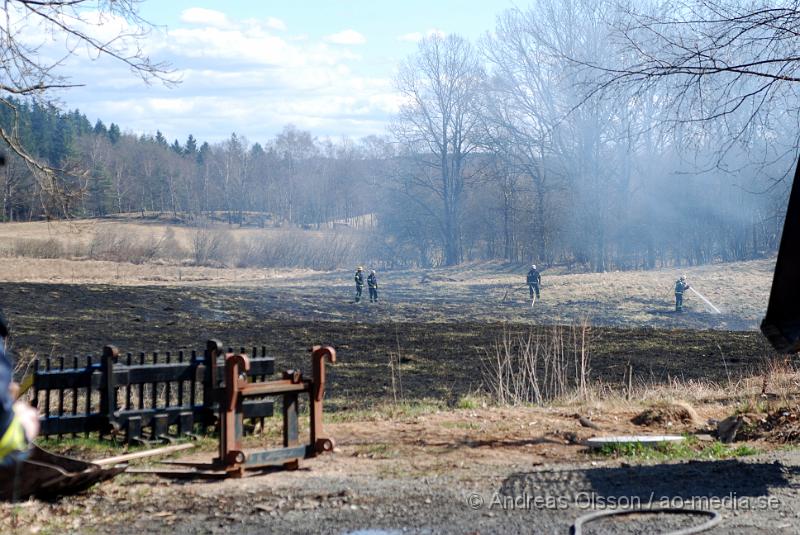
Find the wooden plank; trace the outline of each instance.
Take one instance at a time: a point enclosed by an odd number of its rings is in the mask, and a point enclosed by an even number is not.
[[[174,362],[170,364],[129,365],[116,363],[113,367],[114,384],[118,386],[185,381],[196,381],[198,373],[195,368],[200,367],[201,375],[205,367],[194,365],[190,362]],[[102,366],[95,364],[85,368],[43,371],[39,371],[26,377],[25,382],[25,391],[35,384],[38,390],[50,390],[80,388],[90,387],[94,389],[99,389],[102,383],[100,372]],[[267,360],[259,359],[247,375],[252,376],[270,375],[275,363]]]
[[[106,421],[102,415],[98,414],[82,414],[77,416],[65,415],[60,417],[56,416],[45,416],[40,418],[40,435],[45,436],[74,433],[88,433],[102,430]]]
[[[264,383],[252,383],[248,384],[242,388],[242,394],[246,396],[283,394],[283,393],[308,391],[309,386],[306,382],[296,383],[286,380],[281,380]]]
[[[56,370],[46,371],[38,371],[33,378],[34,385],[40,390],[54,390],[64,388],[85,388],[90,387],[94,389],[99,389],[101,382],[99,366],[93,366],[89,368],[83,368],[76,370],[68,370],[60,371]]]
[[[166,455],[193,448],[194,444],[190,443],[186,443],[147,450],[106,458],[91,461],[95,464],[101,466],[108,466],[123,463],[132,460],[156,456],[162,455]]]

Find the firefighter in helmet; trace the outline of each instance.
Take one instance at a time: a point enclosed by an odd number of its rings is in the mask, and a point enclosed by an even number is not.
[[[686,276],[682,275],[676,282],[675,287],[675,298],[676,302],[675,307],[676,312],[683,312],[683,295],[686,290],[690,289],[690,286],[686,280]]]
[[[529,289],[530,295],[529,299],[533,299],[535,293],[536,298],[539,299],[540,295],[540,291],[541,277],[540,273],[537,269],[537,265],[533,264],[527,275],[527,282]]]
[[[376,270],[371,270],[369,275],[367,279],[368,288],[369,292],[370,302],[378,302],[378,283],[376,274]]]
[[[354,302],[359,303],[360,302],[364,284],[364,280],[363,267],[359,266],[356,271],[354,278],[356,287],[356,292]]]

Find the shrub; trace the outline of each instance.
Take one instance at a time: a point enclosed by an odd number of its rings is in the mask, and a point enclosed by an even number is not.
[[[65,249],[63,243],[53,238],[48,239],[19,239],[14,241],[13,248],[14,255],[23,257],[49,259],[61,258],[65,256]]]
[[[138,264],[149,262],[161,255],[163,249],[164,237],[158,238],[154,236],[137,236],[131,232],[119,227],[105,226],[98,229],[89,245],[87,256],[92,259],[119,262],[127,262]]]
[[[584,399],[588,397],[591,371],[590,366],[591,329],[587,321],[567,326],[536,326],[525,336],[506,332],[486,354],[483,364],[483,377],[495,402],[509,405],[530,403],[542,405],[554,400],[577,394]]]
[[[228,265],[227,259],[231,256],[231,239],[229,233],[225,231],[217,229],[213,229],[207,226],[201,226],[195,230],[192,235],[191,248],[192,259],[194,264],[200,266],[223,266]]]
[[[344,232],[322,235],[292,229],[278,232],[269,232],[241,239],[237,243],[236,267],[300,267],[321,270],[329,270],[364,263],[364,251],[365,239],[363,234],[352,232]]]

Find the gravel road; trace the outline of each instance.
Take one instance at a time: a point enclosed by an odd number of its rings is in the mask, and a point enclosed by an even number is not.
[[[212,483],[176,483],[152,479],[123,479],[103,486],[89,496],[73,499],[71,506],[88,513],[72,532],[137,534],[152,533],[319,533],[377,535],[412,533],[567,533],[576,516],[625,505],[656,506],[710,507],[723,515],[722,523],[711,533],[800,533],[800,451],[783,451],[742,460],[700,461],[650,465],[631,465],[618,461],[605,461],[584,465],[531,466],[509,459],[507,463],[470,466],[434,474],[418,473],[402,459],[394,468],[391,461],[362,461],[338,455],[306,462],[301,470]],[[703,522],[703,517],[659,515],[603,520],[588,526],[584,533],[660,533]]]

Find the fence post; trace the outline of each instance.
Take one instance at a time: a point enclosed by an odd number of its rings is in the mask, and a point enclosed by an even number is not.
[[[214,405],[217,400],[217,390],[218,379],[217,358],[225,353],[222,343],[217,340],[208,340],[206,344],[205,357],[205,363],[206,367],[203,379],[203,396],[204,418],[203,424],[206,428],[217,416],[214,410]]]
[[[116,385],[114,379],[114,364],[119,354],[117,348],[109,345],[103,348],[101,363],[100,412],[102,416],[105,420],[104,427],[107,432],[112,430],[115,425],[115,413],[117,408],[116,389]]]

